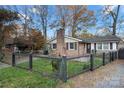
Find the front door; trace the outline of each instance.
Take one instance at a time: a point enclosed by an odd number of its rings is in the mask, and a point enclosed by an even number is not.
[[[87,45],[87,53],[91,53],[91,44],[89,42]]]

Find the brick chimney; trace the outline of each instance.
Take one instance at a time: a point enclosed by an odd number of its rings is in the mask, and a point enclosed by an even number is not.
[[[62,29],[61,29],[57,31],[57,56],[66,56],[66,50],[65,45],[64,36],[65,32],[64,34],[65,31]]]

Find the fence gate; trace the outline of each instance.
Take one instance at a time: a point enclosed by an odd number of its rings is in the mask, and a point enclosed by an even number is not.
[[[118,54],[118,58],[120,59],[124,59],[124,48],[120,48],[122,49],[119,49]]]

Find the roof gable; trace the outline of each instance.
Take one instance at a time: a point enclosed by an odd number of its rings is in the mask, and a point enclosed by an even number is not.
[[[69,39],[79,42],[80,41],[81,42],[83,40],[69,36],[68,36],[63,37]],[[53,41],[57,39],[55,38],[52,39],[47,42],[49,43]]]

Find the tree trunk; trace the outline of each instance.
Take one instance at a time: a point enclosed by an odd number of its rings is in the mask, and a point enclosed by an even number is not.
[[[117,10],[115,17],[113,16],[113,32],[112,35],[116,35],[117,20],[118,20],[119,9],[120,10],[120,5],[118,5]],[[113,14],[112,15],[113,15]]]
[[[113,31],[112,35],[116,35],[116,22],[114,22],[113,25]]]
[[[4,31],[4,27],[3,23],[0,23],[0,61],[2,61],[4,57],[4,52],[3,54],[2,48],[4,44],[4,34],[3,29]]]
[[[76,31],[74,27],[72,30],[72,37],[76,37]]]
[[[2,48],[4,43],[4,31],[3,33],[4,27],[2,23],[0,23],[0,52]]]

